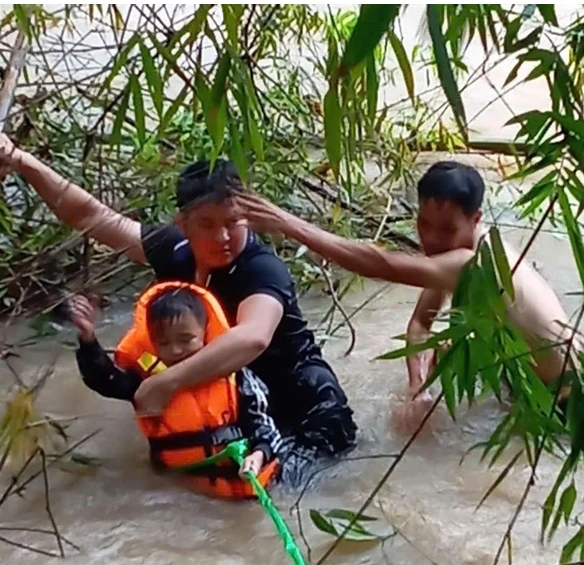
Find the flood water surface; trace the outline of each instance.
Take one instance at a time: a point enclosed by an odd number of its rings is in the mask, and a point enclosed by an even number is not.
[[[89,474],[69,474],[54,468],[50,471],[50,499],[53,516],[62,534],[80,547],[80,552],[66,547],[66,565],[179,565],[267,565],[287,563],[282,545],[264,511],[255,503],[232,503],[207,499],[188,492],[168,478],[155,475],[149,467],[146,443],[138,432],[130,405],[100,398],[81,383],[72,351],[53,341],[27,349],[19,362],[12,360],[25,373],[33,373],[50,361],[55,350],[61,350],[55,372],[39,397],[42,409],[63,416],[80,416],[70,429],[73,441],[99,428],[100,432],[79,450],[101,460],[101,467]],[[474,443],[486,440],[505,412],[495,401],[489,398],[470,410],[461,409],[456,422],[450,421],[441,405],[428,427],[413,444],[367,512],[400,532],[384,544],[343,543],[326,562],[332,565],[398,564],[491,565],[528,479],[530,469],[521,461],[478,511],[475,506],[519,447],[511,446],[500,462],[489,470],[473,453],[461,465],[461,458]],[[314,563],[333,540],[313,527],[308,515],[310,509],[359,508],[392,461],[377,456],[396,454],[408,438],[394,429],[391,416],[403,401],[407,380],[404,361],[372,361],[379,354],[403,344],[390,338],[403,333],[419,292],[388,284],[380,295],[354,317],[358,343],[350,356],[344,357],[349,332],[342,330],[326,344],[325,353],[340,377],[360,427],[360,442],[350,458],[377,457],[342,462],[318,476],[305,494],[300,506],[304,534],[311,548]],[[542,505],[558,471],[557,462],[544,455],[536,482],[512,532],[513,564],[546,565],[557,562],[560,551],[570,532],[562,527],[553,543],[543,548],[538,542]],[[542,233],[529,257],[558,292],[571,315],[580,299],[566,294],[580,287],[566,239]],[[12,497],[1,506],[0,523],[8,527],[50,528],[41,481],[35,481],[22,498]],[[130,307],[115,306],[108,312],[99,334],[104,344],[113,347],[130,322]],[[473,124],[485,137],[500,137],[502,125],[510,117],[502,111],[502,104],[492,106]],[[517,112],[548,104],[544,91],[534,81],[517,90],[512,106]],[[50,558],[0,543],[0,564],[46,564]],[[299,495],[276,486],[271,492],[301,546],[297,513],[289,513]],[[317,323],[329,306],[330,298],[318,293],[304,300],[304,308],[312,323]],[[0,532],[5,537],[54,552],[57,546],[41,534]],[[494,97],[480,80],[465,100],[475,113]],[[348,312],[359,305],[380,286],[369,282],[364,290],[350,295],[345,302]],[[518,246],[525,243],[530,232],[518,229],[507,234]],[[513,62],[506,69],[495,71],[494,81],[502,85]],[[414,31],[420,16],[414,10],[411,20]],[[3,383],[11,382],[11,375],[2,368]],[[481,52],[474,62],[480,65]]]
[[[81,547],[80,552],[67,548],[66,565],[130,564],[285,564],[287,559],[272,524],[258,504],[211,500],[188,492],[168,478],[155,475],[148,466],[147,447],[135,426],[130,405],[100,398],[84,387],[78,375],[73,352],[54,341],[27,350],[20,364],[30,372],[47,363],[56,347],[62,349],[54,374],[40,396],[42,408],[56,414],[82,416],[70,429],[74,440],[98,428],[102,430],[79,450],[100,459],[103,465],[91,474],[79,475],[52,468],[50,498],[53,514],[62,534]],[[456,423],[450,421],[442,405],[431,419],[429,429],[418,438],[367,511],[400,532],[384,544],[343,543],[326,562],[333,564],[491,564],[530,473],[526,463],[519,464],[480,509],[475,511],[478,502],[517,450],[513,445],[499,463],[489,470],[473,453],[461,464],[461,458],[472,445],[487,438],[504,413],[495,400],[488,399],[469,410],[462,408]],[[387,284],[354,318],[358,341],[352,355],[344,356],[349,334],[343,329],[330,339],[325,349],[346,390],[360,427],[360,443],[349,459],[399,452],[407,437],[393,429],[391,415],[403,401],[407,378],[403,361],[372,361],[381,353],[400,344],[390,338],[403,332],[417,296],[417,290]],[[314,563],[333,539],[315,529],[308,516],[309,509],[358,508],[391,463],[387,458],[344,461],[316,477],[299,504],[305,536],[311,547]],[[562,528],[550,547],[538,544],[542,504],[559,469],[556,462],[545,456],[539,468],[538,478],[513,531],[513,563],[534,565],[556,563],[561,545],[569,533]],[[567,243],[552,234],[542,234],[530,257],[562,296],[571,314],[576,303],[564,295],[578,282]],[[13,497],[2,506],[1,525],[50,529],[41,481],[32,484],[24,499]],[[104,344],[113,346],[131,320],[128,307],[115,306],[108,311],[99,334]],[[299,494],[276,487],[271,493],[301,545],[297,513],[289,513]],[[45,564],[50,558],[0,544],[0,563]],[[318,322],[329,305],[329,299],[317,293],[305,300],[305,309],[313,323]],[[376,283],[370,283],[346,299],[348,312],[360,305],[371,293],[382,288]],[[10,533],[10,539],[52,550],[47,535]],[[529,232],[520,229],[506,232],[514,244],[524,243]]]

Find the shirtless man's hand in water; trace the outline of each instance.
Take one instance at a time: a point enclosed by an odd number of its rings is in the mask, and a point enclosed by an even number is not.
[[[372,244],[354,242],[329,233],[286,212],[254,195],[247,194],[239,198],[249,221],[260,230],[273,233],[280,233],[295,239],[320,255],[348,270],[367,277],[423,288],[408,327],[408,339],[409,343],[425,341],[436,315],[456,287],[462,268],[473,256],[479,241],[486,232],[481,223],[481,209],[484,193],[484,183],[479,173],[472,167],[449,161],[437,163],[428,169],[418,184],[419,208],[417,227],[425,256],[414,256],[384,250]],[[569,339],[571,332],[567,327],[568,319],[559,299],[543,278],[523,260],[516,270],[514,276],[515,302],[508,305],[509,316],[533,348],[537,348],[544,339],[559,345],[534,354],[536,374],[547,384],[559,377],[563,368],[565,349],[562,345]],[[409,390],[408,399],[400,412],[402,422],[409,427],[418,423],[432,404],[430,393],[416,395],[432,369],[433,353],[423,352],[407,359]],[[514,267],[519,255],[505,244],[509,264]]]

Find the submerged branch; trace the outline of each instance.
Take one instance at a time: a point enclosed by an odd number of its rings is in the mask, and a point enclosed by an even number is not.
[[[392,463],[375,487],[356,513],[355,516],[345,528],[339,537],[337,537],[324,554],[315,565],[322,565],[335,550],[359,518],[371,504],[375,497],[390,477],[416,439],[439,404],[443,397],[444,393],[442,391],[437,397],[430,409],[426,414],[415,431],[397,455]]]

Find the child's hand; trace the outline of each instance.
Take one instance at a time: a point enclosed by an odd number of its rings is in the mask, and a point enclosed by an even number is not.
[[[95,312],[95,308],[85,296],[77,295],[70,300],[69,305],[72,323],[78,328],[81,341],[88,342],[94,340]]]
[[[245,473],[249,472],[256,476],[258,475],[264,464],[264,455],[262,451],[258,450],[251,454],[246,457],[240,469],[240,477],[244,478]]]

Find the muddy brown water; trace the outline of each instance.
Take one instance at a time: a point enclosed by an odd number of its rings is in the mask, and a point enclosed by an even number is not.
[[[283,548],[262,508],[253,503],[231,503],[203,498],[186,491],[167,478],[156,476],[149,468],[145,444],[133,420],[131,406],[97,397],[80,382],[72,351],[50,339],[42,345],[27,349],[17,368],[31,375],[61,350],[55,372],[39,399],[42,408],[62,416],[82,415],[70,430],[74,440],[100,427],[102,431],[80,449],[83,453],[101,458],[102,467],[84,476],[51,469],[51,507],[61,533],[80,546],[81,551],[67,550],[66,565],[172,565],[176,564],[267,565],[287,563]],[[530,473],[524,462],[518,465],[478,511],[474,508],[516,450],[511,446],[499,464],[490,470],[473,455],[460,464],[461,458],[474,443],[487,439],[505,411],[490,398],[469,410],[461,408],[456,423],[449,420],[442,405],[367,511],[401,532],[383,545],[343,543],[327,562],[340,565],[390,564],[423,565],[427,563],[490,565]],[[378,354],[401,345],[390,338],[403,332],[418,294],[417,290],[386,284],[378,298],[356,314],[357,344],[350,357],[344,357],[349,335],[344,329],[326,344],[325,354],[339,374],[360,425],[360,442],[352,457],[396,453],[408,438],[394,430],[390,417],[403,400],[407,384],[404,361],[372,361]],[[346,461],[320,475],[307,492],[300,507],[305,532],[315,562],[332,540],[314,528],[308,517],[309,508],[358,508],[390,464],[381,458],[358,461]],[[545,455],[539,467],[537,480],[513,531],[513,564],[548,565],[555,562],[571,530],[562,527],[551,545],[539,545],[540,509],[558,471],[558,463]],[[566,294],[581,288],[566,237],[548,232],[540,234],[529,256],[560,295],[570,315],[580,303],[580,297]],[[0,509],[0,526],[49,528],[41,482],[35,482],[22,499],[11,498]],[[472,122],[481,137],[497,138],[514,133],[502,127],[511,114],[500,100]],[[113,346],[131,321],[128,305],[109,308],[99,332],[104,344]],[[515,113],[547,105],[545,89],[536,80],[506,96]],[[468,116],[476,114],[496,95],[489,84],[479,80],[464,95]],[[52,559],[0,543],[0,564],[46,564]],[[289,512],[299,494],[276,488],[271,493],[299,542],[297,515]],[[311,323],[317,323],[329,306],[329,299],[316,292],[302,301]],[[55,552],[55,544],[38,534],[9,534],[0,531],[0,535]],[[423,7],[411,6],[407,18],[406,43],[413,44]],[[350,295],[345,302],[350,312],[381,285],[369,281],[363,290]],[[518,248],[526,242],[530,231],[521,228],[503,230]],[[500,87],[515,62],[509,61],[489,75],[492,82]],[[475,67],[481,64],[481,50],[470,55]],[[512,227],[518,223],[509,215],[503,217]],[[4,386],[11,376],[2,368]],[[390,89],[387,94],[392,100],[399,94]],[[10,330],[12,338],[23,329]],[[70,337],[65,331],[58,339]]]
[[[72,351],[52,340],[28,350],[20,365],[25,374],[46,363],[56,349],[62,349],[55,373],[41,395],[41,407],[59,415],[84,415],[70,430],[75,439],[99,427],[102,431],[80,451],[101,458],[102,466],[90,475],[72,475],[56,469],[50,472],[52,510],[62,533],[81,547],[81,552],[68,551],[67,565],[116,563],[123,564],[263,564],[286,563],[285,555],[271,523],[257,504],[210,500],[185,491],[169,479],[154,475],[148,465],[146,447],[133,421],[131,407],[119,402],[102,399],[85,388],[78,376]],[[467,448],[489,436],[504,412],[494,400],[486,400],[469,410],[462,407],[457,422],[450,422],[442,405],[430,421],[430,427],[415,443],[368,511],[401,531],[384,545],[385,557],[379,544],[343,543],[327,562],[334,564],[489,564],[492,560],[508,522],[518,502],[529,473],[526,464],[519,465],[476,513],[475,506],[515,451],[512,446],[500,463],[490,470],[473,455],[459,463]],[[417,290],[386,284],[379,297],[356,314],[357,344],[350,357],[343,357],[349,338],[343,329],[324,348],[347,392],[361,430],[359,446],[351,457],[396,453],[407,438],[392,427],[391,414],[402,402],[406,387],[405,364],[401,361],[372,361],[377,355],[400,344],[390,338],[403,332],[417,296]],[[309,523],[308,509],[358,508],[390,463],[384,460],[344,461],[318,477],[300,504],[305,533],[316,559],[332,540]],[[568,532],[562,528],[552,544],[543,548],[537,543],[542,503],[559,468],[556,462],[545,456],[539,468],[538,480],[515,527],[513,538],[514,564],[547,564],[555,562]],[[571,314],[578,303],[578,297],[565,295],[579,287],[568,243],[560,236],[544,232],[529,257],[558,291]],[[36,482],[22,499],[13,498],[1,508],[1,525],[35,528],[51,527],[44,513],[43,484]],[[113,346],[130,320],[128,306],[112,306],[101,323],[100,336],[105,344]],[[0,563],[47,564],[49,558],[0,544]],[[271,493],[296,536],[298,532],[297,516],[288,512],[299,494],[276,488]],[[317,292],[304,300],[304,308],[313,323],[319,321],[330,302]],[[370,282],[345,300],[350,312],[381,285]],[[33,534],[9,536],[49,550],[49,539]],[[517,247],[525,243],[529,231],[522,229],[506,230],[506,235]]]

